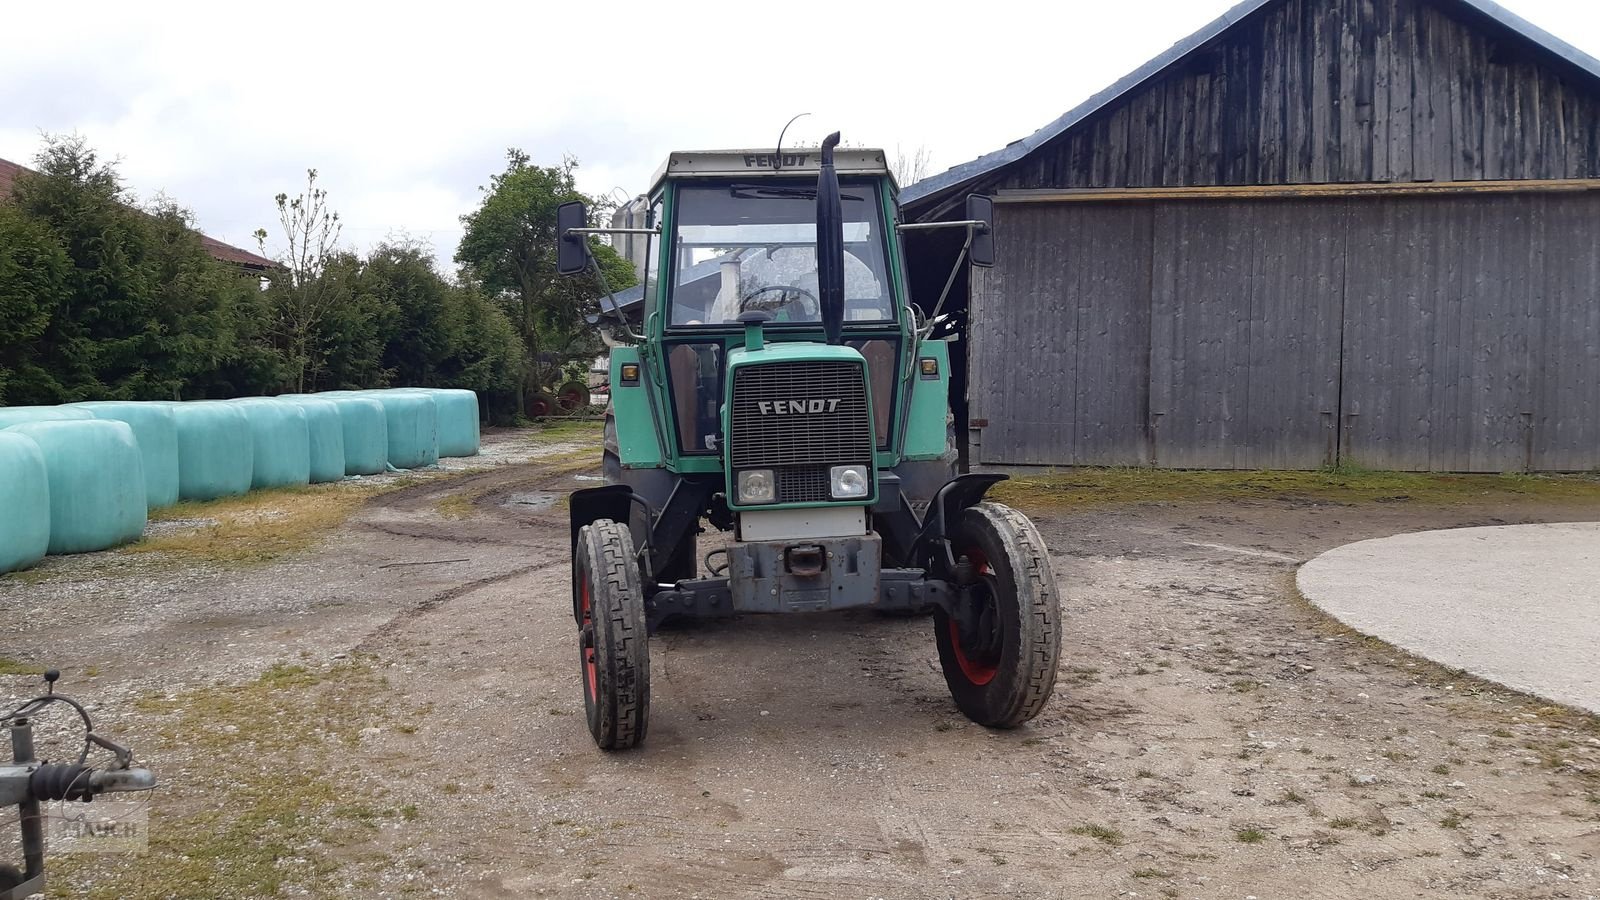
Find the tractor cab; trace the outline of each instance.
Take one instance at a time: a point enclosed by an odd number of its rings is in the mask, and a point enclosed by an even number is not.
[[[611,398],[604,438],[605,485],[571,496],[575,617],[579,625],[591,729],[600,746],[616,750],[642,740],[644,714],[635,701],[648,671],[643,636],[665,620],[871,607],[883,612],[933,611],[942,659],[962,710],[983,723],[1007,728],[1034,716],[1048,695],[1058,644],[1053,580],[1036,531],[1018,514],[981,499],[999,475],[957,475],[948,408],[949,376],[946,343],[928,337],[944,298],[912,301],[899,233],[918,227],[964,227],[972,264],[992,264],[991,216],[986,198],[971,198],[968,219],[930,226],[899,223],[895,183],[881,150],[838,149],[835,134],[818,150],[673,152],[654,180],[644,228],[593,228],[579,203],[558,212],[562,273],[591,271],[588,240],[603,233],[643,236],[648,248],[641,295],[630,309],[610,298],[600,305],[611,349]],[[1050,672],[1042,672],[1019,629],[1043,628]],[[704,525],[729,536],[701,547]],[[1021,602],[1050,612],[1000,612]],[[640,639],[617,643],[619,621]],[[600,577],[621,567],[630,578]]]

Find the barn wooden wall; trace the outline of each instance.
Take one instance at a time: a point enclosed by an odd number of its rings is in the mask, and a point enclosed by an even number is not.
[[[1600,96],[1562,63],[1499,28],[1452,17],[1428,0],[1287,0],[1267,7],[1191,57],[1183,68],[1147,85],[1007,170],[990,188],[1066,188],[1584,178],[1600,177]],[[1456,5],[1455,15],[1471,15]]]
[[[1314,468],[1340,461],[1387,469],[1447,471],[1590,470],[1600,465],[1600,195],[1593,193],[1122,203],[1001,203],[997,208],[998,265],[973,273],[968,397],[976,463],[1006,465],[1150,465],[1191,468]]]

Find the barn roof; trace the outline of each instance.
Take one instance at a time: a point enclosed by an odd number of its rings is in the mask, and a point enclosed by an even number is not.
[[[1281,0],[1243,0],[1223,15],[1104,90],[1032,134],[1001,149],[922,180],[902,189],[898,198],[904,207],[929,207],[933,199],[947,195],[1021,159],[1161,75],[1256,12]],[[1600,81],[1600,61],[1489,0],[1449,0],[1488,19]]]
[[[238,266],[248,270],[264,272],[283,268],[279,263],[250,251],[228,244],[200,232],[201,242],[208,254],[216,260]],[[21,175],[31,173],[31,169],[0,158],[0,202],[10,196],[14,182]]]

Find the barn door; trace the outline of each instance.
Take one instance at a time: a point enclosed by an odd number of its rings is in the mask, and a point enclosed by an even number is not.
[[[1150,413],[1154,465],[1177,468],[1244,469],[1311,469],[1332,463],[1336,457],[1340,310],[1345,263],[1343,206],[1326,201],[1168,202],[1157,207],[1152,307]]]
[[[1003,204],[996,207],[997,263],[993,269],[974,269],[969,324],[969,452],[973,463],[989,465],[1144,465],[1146,461],[1151,214],[1148,207],[1107,204]]]
[[[1374,468],[1419,471],[1505,472],[1523,470],[1531,465],[1534,416],[1529,349],[1536,318],[1532,313],[1545,278],[1539,225],[1542,197],[1503,195],[1490,197],[1422,198],[1393,197],[1353,205],[1350,241],[1352,260],[1346,304],[1342,457],[1347,463]]]

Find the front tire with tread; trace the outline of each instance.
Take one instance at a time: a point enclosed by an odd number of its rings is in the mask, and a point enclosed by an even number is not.
[[[1052,695],[1060,656],[1061,633],[1059,593],[1046,548],[1035,526],[1023,514],[998,503],[984,502],[963,511],[951,539],[958,557],[966,556],[978,570],[978,582],[961,601],[985,605],[980,627],[964,638],[956,621],[942,609],[935,611],[935,630],[942,670],[957,706],[971,720],[986,727],[1006,729],[1019,726],[1039,715]]]
[[[598,520],[580,529],[573,565],[575,598],[580,620],[580,677],[584,693],[587,724],[596,744],[603,750],[624,750],[639,745],[646,736],[649,707],[649,654],[644,598],[632,537],[625,525],[608,520]]]

